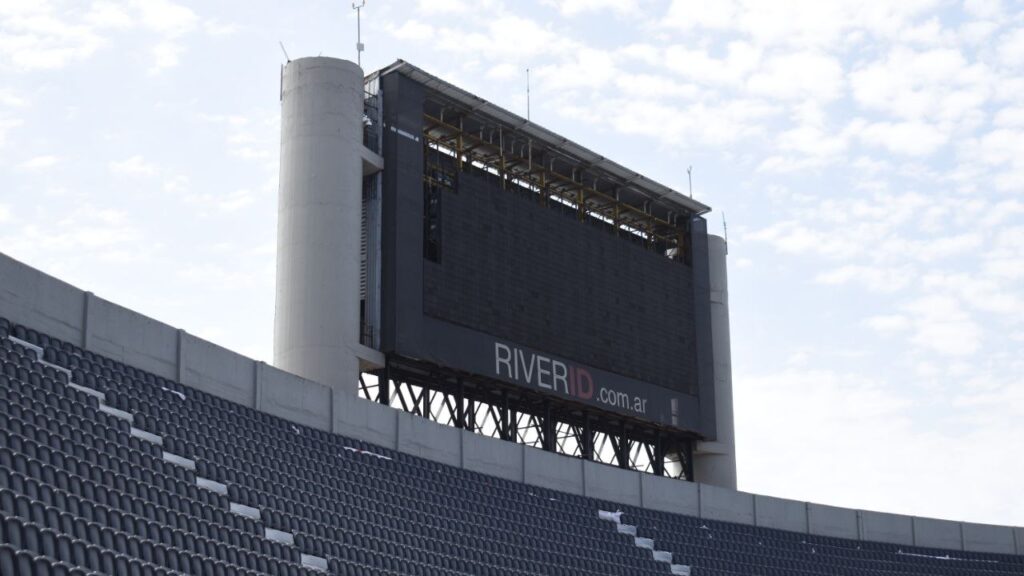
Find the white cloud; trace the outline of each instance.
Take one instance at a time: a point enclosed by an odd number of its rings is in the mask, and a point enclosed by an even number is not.
[[[877,332],[884,334],[890,334],[903,332],[911,328],[911,322],[907,317],[902,315],[895,314],[893,315],[881,315],[869,317],[865,321],[866,325]]]
[[[43,155],[31,158],[19,164],[18,167],[24,170],[41,170],[52,167],[58,163],[58,158],[51,155]]]
[[[998,47],[998,53],[1001,60],[1004,65],[1010,68],[1017,68],[1024,67],[1024,27],[1019,27],[1005,34],[1000,40],[1000,44]]]
[[[983,335],[981,327],[964,309],[958,299],[948,296],[933,294],[918,298],[904,307],[913,319],[914,329],[911,342],[920,348],[948,356],[971,356],[980,348]]]
[[[686,31],[696,28],[723,29],[732,27],[737,22],[737,13],[740,8],[734,0],[724,0],[717,2],[699,3],[682,0],[673,0],[664,17],[659,21],[662,25]]]
[[[582,46],[576,41],[559,32],[554,31],[551,27],[542,25],[532,19],[505,12],[499,12],[469,30],[456,27],[436,28],[431,42],[436,48],[463,56],[470,54],[477,58],[510,62],[523,63],[538,55],[561,54],[572,54]]]
[[[972,166],[982,166],[999,169],[994,174],[993,180],[996,188],[1003,190],[1014,192],[1024,189],[1024,128],[998,128],[973,138],[967,139],[960,145],[959,151],[964,162]]]
[[[8,205],[0,204],[0,223],[3,223],[9,221],[11,217],[11,211]]]
[[[237,33],[240,29],[239,25],[232,23],[226,23],[214,19],[212,20],[208,20],[203,23],[203,31],[209,36],[217,38],[221,38],[231,36]]]
[[[995,19],[1003,16],[1004,8],[1001,0],[964,0],[964,11],[978,19]]]
[[[148,28],[170,38],[177,37],[194,30],[199,22],[199,18],[190,8],[168,0],[132,0],[131,4],[138,11],[141,22]]]
[[[914,278],[913,270],[906,268],[885,268],[855,265],[846,265],[841,267],[823,272],[818,274],[815,280],[819,283],[829,285],[843,285],[851,283],[861,284],[871,292],[896,292],[906,288]]]
[[[892,372],[888,365],[874,369],[869,363],[857,372],[790,367],[767,374],[736,373],[734,399],[740,488],[746,491],[841,506],[921,516],[996,523],[1024,514],[1024,506],[996,498],[991,494],[1013,493],[1024,469],[1024,461],[1004,458],[1005,453],[1024,450],[1024,385],[1018,380],[983,375],[998,382],[990,392],[955,385],[936,394],[917,394],[885,374]],[[778,473],[779,457],[787,459],[786,473]],[[881,451],[863,451],[865,445],[887,447]],[[781,453],[777,444],[778,437],[788,438]]]
[[[182,194],[188,190],[189,188],[190,181],[188,177],[183,175],[176,175],[165,180],[163,184],[163,188],[164,192],[174,195]]]
[[[1000,128],[1024,128],[1024,105],[1004,107],[998,111],[992,121],[993,126]]]
[[[28,102],[22,97],[17,94],[12,90],[3,88],[0,88],[0,105],[11,107],[22,107],[26,106]]]
[[[942,121],[955,121],[972,120],[992,93],[992,77],[984,65],[970,63],[958,49],[945,48],[917,51],[897,46],[883,59],[873,61],[852,72],[849,76],[853,94],[858,103],[868,109],[880,111],[903,119],[920,122],[927,119]]]
[[[853,131],[861,140],[870,145],[882,147],[894,153],[911,156],[926,156],[935,152],[949,141],[949,134],[940,127],[932,124],[918,121],[908,122],[878,122],[865,125]]]
[[[213,208],[222,212],[227,213],[235,212],[251,204],[254,200],[255,196],[251,190],[245,189],[241,189],[225,194],[190,194],[185,197],[186,202],[206,208]]]
[[[156,165],[147,161],[140,155],[136,155],[121,161],[111,161],[108,165],[111,172],[118,175],[137,176],[151,176],[156,174],[158,170]]]
[[[25,6],[13,9],[7,5],[0,13],[0,27],[5,31],[0,37],[0,65],[7,65],[23,71],[62,68],[71,62],[88,58],[105,42],[90,26],[77,23],[58,15],[49,3],[26,2]]]
[[[536,76],[545,89],[559,91],[578,88],[593,89],[598,89],[609,83],[616,78],[617,74],[614,60],[609,52],[587,48],[582,48],[575,51],[567,58],[558,64],[542,66],[531,70]]]
[[[123,5],[110,1],[94,1],[90,6],[90,8],[84,19],[88,23],[98,28],[126,28],[131,26],[134,22],[132,18]]]
[[[638,0],[544,0],[544,4],[557,8],[563,16],[569,17],[588,12],[595,12],[612,11],[622,14],[624,13],[635,12],[639,9],[639,4]]]
[[[180,56],[184,51],[184,47],[175,41],[161,41],[152,48],[153,60],[151,71],[157,72],[163,69],[174,67],[178,65],[180,61]]]
[[[676,44],[668,47],[664,53],[664,66],[692,81],[706,85],[722,85],[739,86],[759,64],[761,59],[761,51],[752,45],[742,42],[732,42],[727,45],[725,57],[721,58],[714,57],[705,49]]]
[[[934,0],[910,0],[888,3],[866,3],[859,0],[835,0],[828,2],[813,0],[789,0],[774,2],[763,2],[759,0],[731,0],[709,3],[692,0],[673,0],[665,14],[659,21],[662,26],[687,31],[698,29],[717,31],[729,30],[752,38],[755,43],[762,46],[778,46],[782,45],[827,48],[837,47],[853,35],[895,38],[917,17],[938,3]]]
[[[452,13],[458,14],[467,12],[472,9],[469,3],[464,0],[417,0],[417,7],[420,12],[426,12],[431,14]]]
[[[5,146],[7,142],[7,136],[10,131],[22,125],[23,121],[19,118],[4,117],[3,115],[0,115],[0,148]]]
[[[763,120],[777,114],[778,110],[769,104],[755,100],[727,100],[720,102],[698,102],[680,106],[649,98],[601,99],[595,102],[575,100],[561,103],[557,111],[568,118],[611,127],[619,133],[652,137],[667,145],[694,147],[700,145],[721,146],[757,136],[763,133]]]
[[[168,42],[191,32],[198,27],[199,17],[189,8],[169,0],[130,0],[123,2],[97,0],[85,7],[58,6],[49,2],[20,2],[28,7],[11,8],[16,3],[0,8],[0,25],[5,32],[0,38],[0,63],[23,71],[64,68],[73,63],[89,59],[101,48],[118,38],[110,35],[140,27],[157,34],[157,48],[153,50],[157,68],[167,67],[177,62],[177,53],[169,48]]]
[[[770,57],[750,78],[746,86],[754,93],[787,100],[808,100],[831,101],[841,95],[844,81],[842,67],[836,59],[825,54],[814,52],[795,52]]]
[[[428,40],[435,36],[435,30],[432,26],[417,19],[409,19],[400,26],[391,30],[390,33],[395,37],[402,40],[417,41],[423,41]]]

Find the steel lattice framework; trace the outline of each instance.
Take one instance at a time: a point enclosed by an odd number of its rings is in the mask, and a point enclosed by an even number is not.
[[[397,357],[389,357],[383,370],[361,374],[359,396],[439,423],[483,435],[570,456],[667,477],[693,480],[693,446],[697,440],[695,436],[554,398],[497,381],[460,373],[426,363]]]

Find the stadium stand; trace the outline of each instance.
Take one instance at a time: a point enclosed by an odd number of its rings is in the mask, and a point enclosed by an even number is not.
[[[551,490],[468,471],[290,422],[131,367],[0,317],[0,575],[171,574],[373,575],[690,574],[697,576],[888,576],[1007,576],[1024,574],[1024,557],[874,543],[791,532],[637,508]]]

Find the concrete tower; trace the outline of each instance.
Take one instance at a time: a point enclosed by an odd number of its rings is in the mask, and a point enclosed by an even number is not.
[[[276,367],[355,395],[359,375],[360,295],[360,253],[363,158],[362,126],[364,93],[362,69],[350,61],[318,57],[294,60],[284,67],[281,96],[282,105],[274,357]]]
[[[728,298],[727,257],[727,243],[723,238],[708,234],[711,334],[715,381],[714,385],[716,421],[716,438],[714,442],[705,442],[698,445],[695,455],[695,475],[697,481],[736,490],[737,482],[731,366],[730,333]]]

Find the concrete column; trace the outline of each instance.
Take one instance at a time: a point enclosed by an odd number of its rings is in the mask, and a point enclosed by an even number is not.
[[[362,161],[363,71],[354,63],[338,59],[318,57],[297,59],[286,65],[282,81],[282,105],[274,364],[284,370],[354,395],[358,385],[359,363],[355,351],[359,341],[360,242],[362,190]]]
[[[710,304],[714,373],[715,380],[716,438],[711,442],[700,443],[695,453],[695,476],[697,481],[736,490],[737,483],[732,386],[727,270],[727,242],[721,237],[708,235]]]

